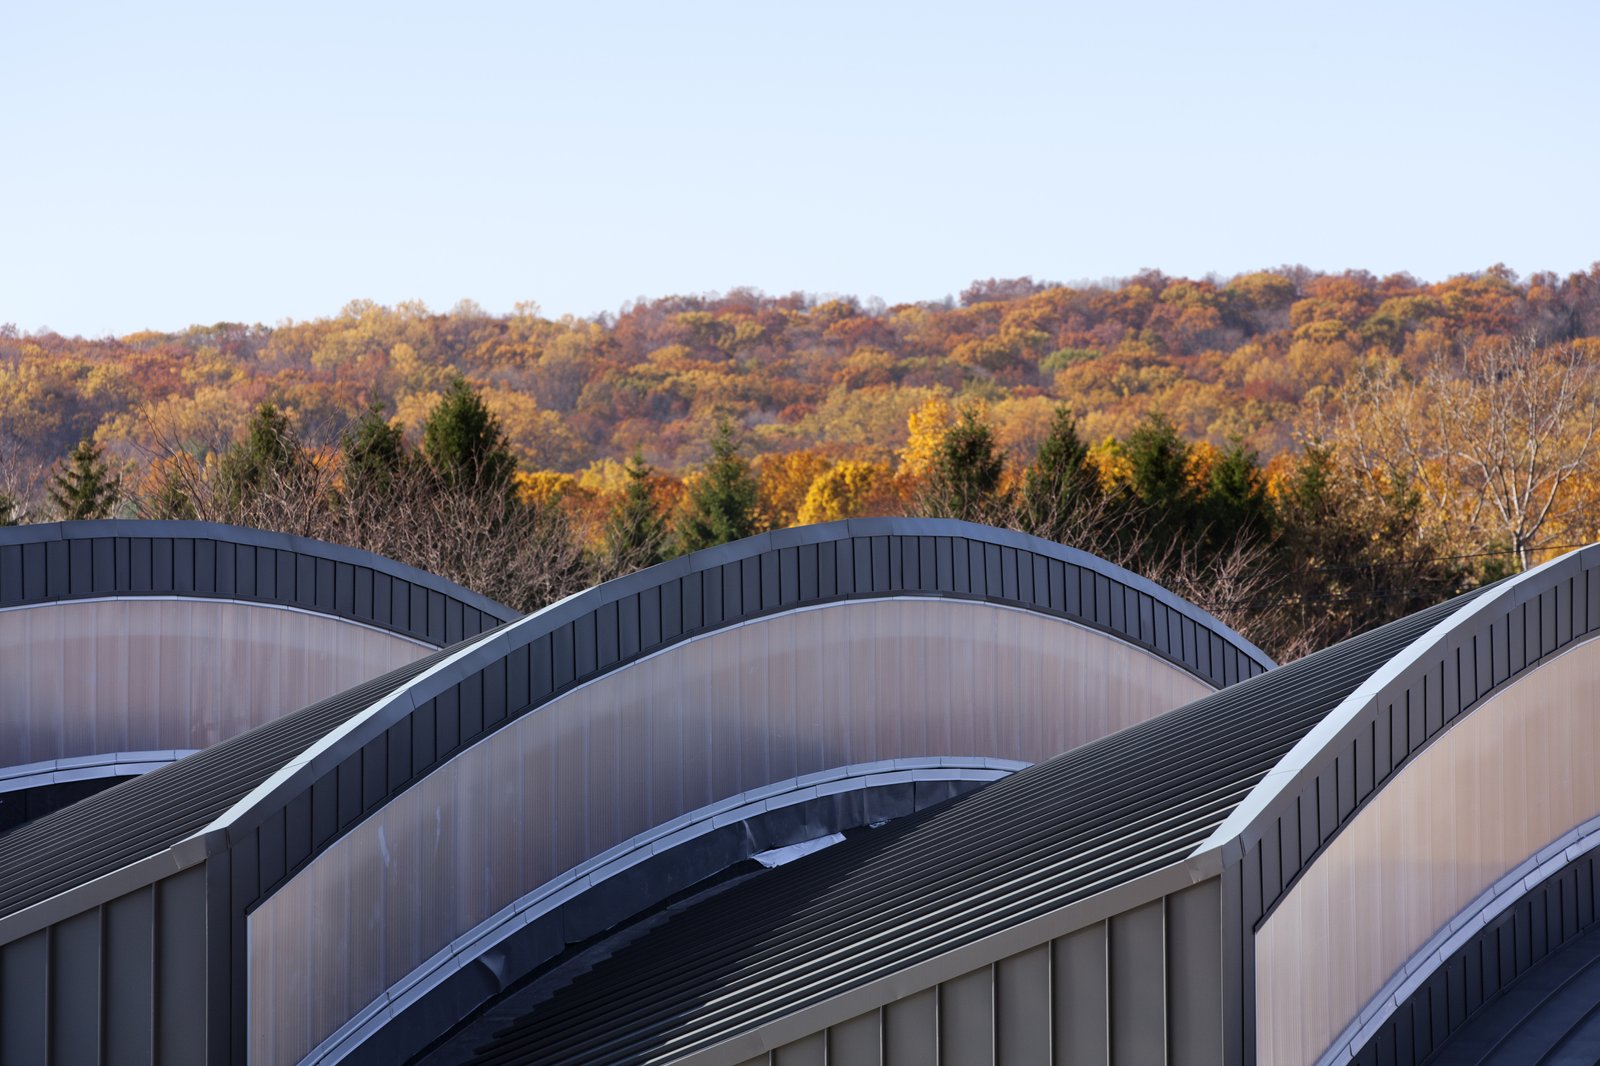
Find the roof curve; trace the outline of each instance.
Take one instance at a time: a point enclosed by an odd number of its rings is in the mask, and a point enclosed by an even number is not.
[[[278,532],[199,521],[102,520],[65,522],[0,528],[0,609],[116,597],[171,597],[232,600],[309,611],[389,631],[440,648],[517,618],[521,613],[442,578],[370,552]]]
[[[1146,901],[1133,882],[1159,871],[1185,870],[1194,881],[1244,863],[1243,930],[1251,930],[1398,769],[1496,692],[1576,644],[1600,634],[1600,547],[1590,547],[1409,616],[1017,773],[941,808],[866,833],[656,920],[548,998],[496,1016],[515,1016],[474,1049],[475,1062],[633,1063],[685,1057],[1082,900],[1102,898],[1133,906]],[[1316,836],[1302,837],[1302,818],[1309,809]]]
[[[753,879],[667,920],[578,977],[551,1001],[533,1008],[478,1050],[474,1062],[634,1063],[685,1055],[1023,922],[1184,861],[1316,723],[1392,657],[1464,605],[1470,594],[1357,637],[1012,775],[934,811],[890,824]]]
[[[289,834],[307,845],[259,875],[259,883],[240,898],[258,900],[359,820],[460,750],[576,685],[705,633],[766,615],[831,602],[905,596],[983,600],[1066,618],[1143,648],[1218,687],[1267,672],[1273,664],[1259,649],[1205,612],[1127,571],[1081,551],[1013,532],[947,519],[865,519],[780,531],[702,551],[600,585],[361,686],[51,815],[1,839],[0,941],[22,912],[61,892],[167,852],[185,865],[223,848],[247,846],[253,832],[269,819],[316,817],[317,833]],[[372,745],[422,712],[451,717],[450,744],[411,753],[405,766],[372,758]],[[48,581],[43,594],[73,595],[70,573]],[[327,811],[320,797],[351,794],[364,802]],[[149,530],[148,524],[112,524],[107,537]],[[33,558],[75,558],[72,548],[45,548]],[[69,544],[85,535],[64,523],[55,541]],[[273,549],[301,551],[294,537]],[[182,523],[169,530],[175,537],[194,524]]]

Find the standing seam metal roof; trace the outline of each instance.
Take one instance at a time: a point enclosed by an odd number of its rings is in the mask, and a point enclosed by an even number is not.
[[[702,1049],[733,1035],[1185,859],[1301,737],[1393,655],[1472,598],[1471,594],[1370,632],[1019,773],[935,812],[895,823],[753,879],[680,914],[613,955],[505,1030],[477,1053],[480,1063],[537,1062],[626,1063],[652,1061]]]
[[[948,520],[868,519],[780,531],[698,552],[592,588],[546,609],[226,742],[163,770],[111,789],[0,839],[0,918],[166,848],[223,819],[220,835],[232,849],[253,848],[263,821],[293,819],[288,868],[266,875],[257,863],[235,864],[234,894],[251,906],[342,833],[460,750],[549,699],[636,659],[742,621],[814,604],[901,595],[960,598],[1010,604],[1079,622],[1139,645],[1219,686],[1268,670],[1272,660],[1217,620],[1138,576],[1077,550],[1014,532]],[[364,749],[423,713],[451,741],[413,750],[406,765],[366,758]],[[378,797],[338,811],[333,832],[323,834],[312,784],[353,775],[356,797]],[[327,749],[240,812],[240,802],[321,741]],[[350,730],[352,721],[398,692],[405,695],[382,714]],[[410,693],[407,684],[458,654],[460,658]]]

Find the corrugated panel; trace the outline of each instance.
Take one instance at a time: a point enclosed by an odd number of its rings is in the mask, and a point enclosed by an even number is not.
[[[1458,599],[1344,643],[1014,775],[948,807],[863,835],[751,881],[675,916],[578,978],[552,1000],[518,1020],[479,1052],[479,1062],[630,1062],[693,1051],[1187,857],[1292,745],[1379,666],[1463,603]],[[1160,929],[1132,948],[1162,946]],[[898,1004],[885,1013],[885,1028],[892,1028]]]
[[[1193,619],[1207,640],[1265,668],[1265,656],[1202,612],[1126,572],[1072,550],[1018,534],[950,521],[870,520],[768,534],[701,552],[597,587],[515,630],[501,656],[462,666],[475,701],[479,692],[522,692],[520,679],[502,688],[485,684],[480,675],[525,650],[531,651],[526,703],[479,707],[474,701],[462,706],[460,688],[419,695],[414,719],[425,715],[433,720],[425,738],[413,728],[413,765],[404,779],[370,787],[355,815],[338,817],[340,831],[426,772],[431,765],[555,695],[623,664],[619,620],[639,616],[640,643],[633,658],[654,653],[686,638],[794,606],[881,595],[948,595],[920,585],[925,576],[938,580],[938,568],[920,566],[923,534],[932,544],[936,560],[943,540],[972,562],[976,582],[992,568],[994,589],[1003,591],[1006,551],[1013,558],[1063,556],[1118,593],[1107,602],[1141,594]],[[820,571],[817,599],[769,608],[761,574],[771,570],[781,580],[783,554],[794,550],[803,558],[808,548],[833,565]],[[358,749],[377,737],[352,736],[343,775],[359,776]],[[1215,669],[1195,672],[1215,685],[1223,678],[1220,652]],[[245,823],[235,846],[252,847]],[[1114,628],[1084,616],[1075,620],[1108,631]],[[919,561],[905,565],[913,544]],[[1063,614],[1043,604],[1030,609]],[[1028,603],[1001,598],[1005,602],[1029,609]],[[1153,642],[1143,646],[1160,655]],[[265,809],[250,817],[267,818]]]
[[[392,629],[439,646],[472,637],[486,628],[520,617],[518,612],[447,581],[367,552],[273,532],[202,522],[155,522],[108,520],[0,528],[0,607],[119,595],[170,595],[235,598],[296,607]],[[436,602],[436,614],[395,619],[373,609],[370,594],[374,570],[385,587],[394,580],[420,585]],[[356,571],[365,573],[365,597],[357,596]]]
[[[1596,582],[1593,549],[1570,554],[1529,575],[1474,593],[1496,599],[1449,631],[1438,643],[1372,695],[1370,702],[1319,752],[1291,788],[1274,798],[1254,823],[1260,839],[1244,836],[1243,887],[1238,926],[1246,940],[1288,892],[1296,876],[1336,838],[1371,794],[1472,707],[1564,647],[1589,635],[1587,625],[1578,625],[1577,603]],[[1245,1055],[1253,1053],[1255,1004],[1249,995],[1243,997]],[[1242,986],[1254,987],[1254,952],[1244,951]],[[1354,796],[1340,794],[1344,781],[1353,783]],[[1563,612],[1569,621],[1564,631],[1556,622]],[[1341,766],[1346,757],[1354,762],[1352,774]],[[1325,791],[1334,794],[1331,804],[1323,801]],[[1584,610],[1584,622],[1596,616]],[[1421,1029],[1417,1038],[1428,1044]]]
[[[230,891],[240,957],[243,913],[289,873],[289,840],[314,853],[457,749],[558,693],[620,663],[621,637],[600,624],[639,611],[640,656],[701,633],[791,606],[884,595],[973,596],[1058,615],[1141,642],[1138,597],[1148,596],[1184,616],[1209,654],[1202,663],[1183,662],[1175,648],[1164,655],[1217,686],[1227,680],[1223,649],[1261,669],[1270,664],[1261,653],[1210,617],[1135,576],[1076,551],[1006,531],[947,521],[882,519],[786,531],[715,548],[594,588],[517,629],[506,645],[463,662],[455,678],[472,678],[464,720],[460,681],[441,691],[420,692],[410,720],[411,766],[391,775],[387,735],[403,721],[373,721],[328,751],[328,770],[312,783],[276,794],[230,829]],[[443,656],[434,656],[74,806],[0,839],[0,917],[157,852],[207,824],[289,760],[385,693],[425,671]],[[337,602],[332,571],[322,596],[315,566],[306,571],[308,587],[301,590],[298,538],[285,545],[247,530],[249,543],[234,544],[235,596]],[[138,523],[113,523],[118,581],[147,589],[173,565],[172,540],[193,531]],[[423,574],[415,582],[374,571],[373,612],[382,619],[386,587],[392,626],[442,637],[448,625],[444,601]],[[1024,557],[1032,575],[1043,561],[1074,565],[1094,586],[1092,613],[1036,604],[1020,583]],[[44,595],[46,543],[21,544],[23,596]],[[527,650],[526,679],[477,688],[482,673]],[[800,602],[782,602],[783,552],[796,551]],[[484,708],[483,693],[527,693],[526,703]],[[1186,820],[1150,838],[1168,846],[1191,838]],[[779,606],[771,609],[763,575],[770,567],[778,576]],[[811,552],[818,559],[815,599],[805,599]],[[931,542],[934,566],[922,566],[923,538]],[[1206,801],[1206,810],[1230,802],[1221,792]],[[59,526],[56,543],[65,544],[75,531]],[[1130,857],[1127,870],[1146,869],[1144,858]],[[1161,656],[1153,631],[1144,647]],[[224,550],[216,527],[202,526]],[[602,662],[615,646],[619,662]],[[948,546],[949,582],[943,569]]]

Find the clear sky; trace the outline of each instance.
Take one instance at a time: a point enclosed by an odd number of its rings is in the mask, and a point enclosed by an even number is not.
[[[266,323],[334,314],[348,299],[419,300],[442,310],[467,297],[496,312],[533,299],[549,314],[591,315],[639,297],[750,286],[901,300],[939,299],[981,276],[1099,279],[1153,267],[1175,274],[1231,273],[1288,263],[1443,277],[1503,262],[1520,272],[1585,269],[1600,253],[1600,3],[1571,2],[1093,3],[559,3],[89,4],[4,0],[0,19],[0,323],[93,336],[228,320]]]

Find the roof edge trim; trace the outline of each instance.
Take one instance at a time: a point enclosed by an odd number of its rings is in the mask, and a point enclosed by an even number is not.
[[[1334,1040],[1333,1044],[1315,1061],[1315,1066],[1340,1066],[1351,1061],[1394,1013],[1443,965],[1472,940],[1480,930],[1567,865],[1600,846],[1600,815],[1570,830],[1519,863],[1466,906],[1398,968]]]
[[[1206,612],[1136,574],[1077,549],[1018,532],[949,519],[855,519],[776,531],[705,549],[584,589],[460,646],[455,653],[356,714],[309,746],[188,839],[206,841],[207,848],[223,846],[210,838],[229,829],[305,773],[331,770],[345,753],[336,748],[403,700],[411,702],[402,713],[416,709],[416,690],[453,672],[464,678],[477,664],[505,655],[536,638],[521,639],[529,627],[559,626],[636,592],[688,574],[703,572],[782,548],[890,536],[915,537],[943,536],[1022,549],[1060,559],[1149,595],[1235,647],[1245,657],[1270,671],[1276,663]],[[748,621],[818,605],[804,603],[731,621],[715,627],[717,632]],[[928,593],[887,591],[839,602],[908,597],[925,598]],[[1130,645],[1143,648],[1142,643],[1108,630],[1084,626]],[[679,647],[684,641],[674,641],[651,655]],[[1062,621],[1083,625],[1082,621],[1065,616]],[[1178,669],[1193,669],[1177,662]]]
[[[165,849],[86,882],[74,885],[22,909],[0,917],[0,945],[9,944],[61,921],[162,880],[200,863],[207,857],[204,853],[181,854],[175,849]]]
[[[46,523],[0,527],[0,547],[101,538],[189,538],[290,551],[379,570],[399,579],[450,595],[468,605],[503,622],[520,617],[519,612],[445,578],[367,550],[278,531],[196,520],[105,519]]]
[[[1328,713],[1281,758],[1217,828],[1190,854],[1193,859],[1213,850],[1222,852],[1227,863],[1237,861],[1258,833],[1271,807],[1313,771],[1319,757],[1384,689],[1436,647],[1438,643],[1466,621],[1517,596],[1551,570],[1600,548],[1598,544],[1561,555],[1505,581],[1492,591],[1476,597],[1448,615],[1382,665]]]

